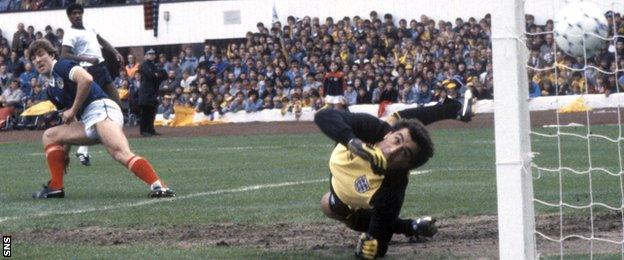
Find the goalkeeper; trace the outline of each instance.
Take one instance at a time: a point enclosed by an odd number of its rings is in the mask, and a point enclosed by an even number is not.
[[[472,116],[470,91],[467,91],[463,106],[459,101],[449,99],[435,106],[409,109],[398,112],[385,121],[367,114],[355,113],[331,109],[321,110],[315,116],[314,121],[324,134],[338,143],[331,154],[329,165],[331,174],[330,189],[321,199],[321,209],[327,217],[341,221],[353,230],[363,232],[356,247],[356,256],[367,259],[385,256],[392,234],[403,234],[412,239],[431,237],[437,233],[434,219],[427,217],[416,219],[400,219],[399,214],[403,203],[410,170],[425,164],[434,153],[434,146],[424,125],[446,119],[458,119],[468,122]]]

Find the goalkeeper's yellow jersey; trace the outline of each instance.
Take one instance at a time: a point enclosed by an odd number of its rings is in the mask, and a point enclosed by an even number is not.
[[[337,144],[332,153],[329,162],[329,166],[332,177],[331,182],[334,191],[340,200],[353,209],[366,209],[371,208],[370,203],[372,197],[377,192],[383,181],[384,176],[374,174],[369,162],[353,154],[343,144]]]

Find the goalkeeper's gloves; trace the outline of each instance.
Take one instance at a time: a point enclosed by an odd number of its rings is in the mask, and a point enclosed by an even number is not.
[[[356,248],[355,257],[363,259],[373,259],[377,257],[379,252],[379,242],[367,233],[362,233],[358,241]]]
[[[349,142],[347,147],[349,151],[366,160],[370,162],[372,168],[374,173],[382,175],[387,169],[387,161],[381,150],[377,147],[364,143],[358,138],[352,138]]]

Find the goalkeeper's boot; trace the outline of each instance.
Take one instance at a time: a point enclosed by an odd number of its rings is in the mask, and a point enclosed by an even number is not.
[[[435,224],[437,219],[427,216],[429,217],[424,217],[413,220],[412,221],[413,234],[406,234],[411,242],[419,243],[420,242],[424,242],[428,240],[426,239],[432,237],[438,232],[438,228]]]
[[[82,165],[86,166],[90,166],[91,164],[90,160],[90,156],[89,154],[77,153],[75,155],[79,160]]]
[[[38,199],[55,198],[64,198],[64,189],[55,190],[50,188],[46,185],[43,185],[43,189],[39,192],[33,193],[32,197]]]
[[[469,122],[474,114],[473,107],[474,100],[473,99],[474,96],[471,89],[469,88],[464,92],[464,96],[463,98],[460,102],[462,105],[461,109],[458,113],[457,119],[458,119],[465,122]]]
[[[153,198],[158,198],[175,197],[176,194],[175,193],[172,189],[165,187],[160,186],[156,186],[152,188],[148,195],[148,197]]]

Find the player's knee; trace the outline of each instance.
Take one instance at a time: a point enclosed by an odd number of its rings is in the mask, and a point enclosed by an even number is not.
[[[58,135],[59,137],[58,131],[54,128],[50,128],[46,130],[42,136],[42,141],[44,145],[50,144],[53,143],[58,143]]]
[[[330,192],[328,192],[322,197],[321,202],[321,209],[325,216],[327,216],[329,218],[343,221],[341,220],[345,219],[339,216],[331,209],[330,202],[330,196],[331,196]]]

